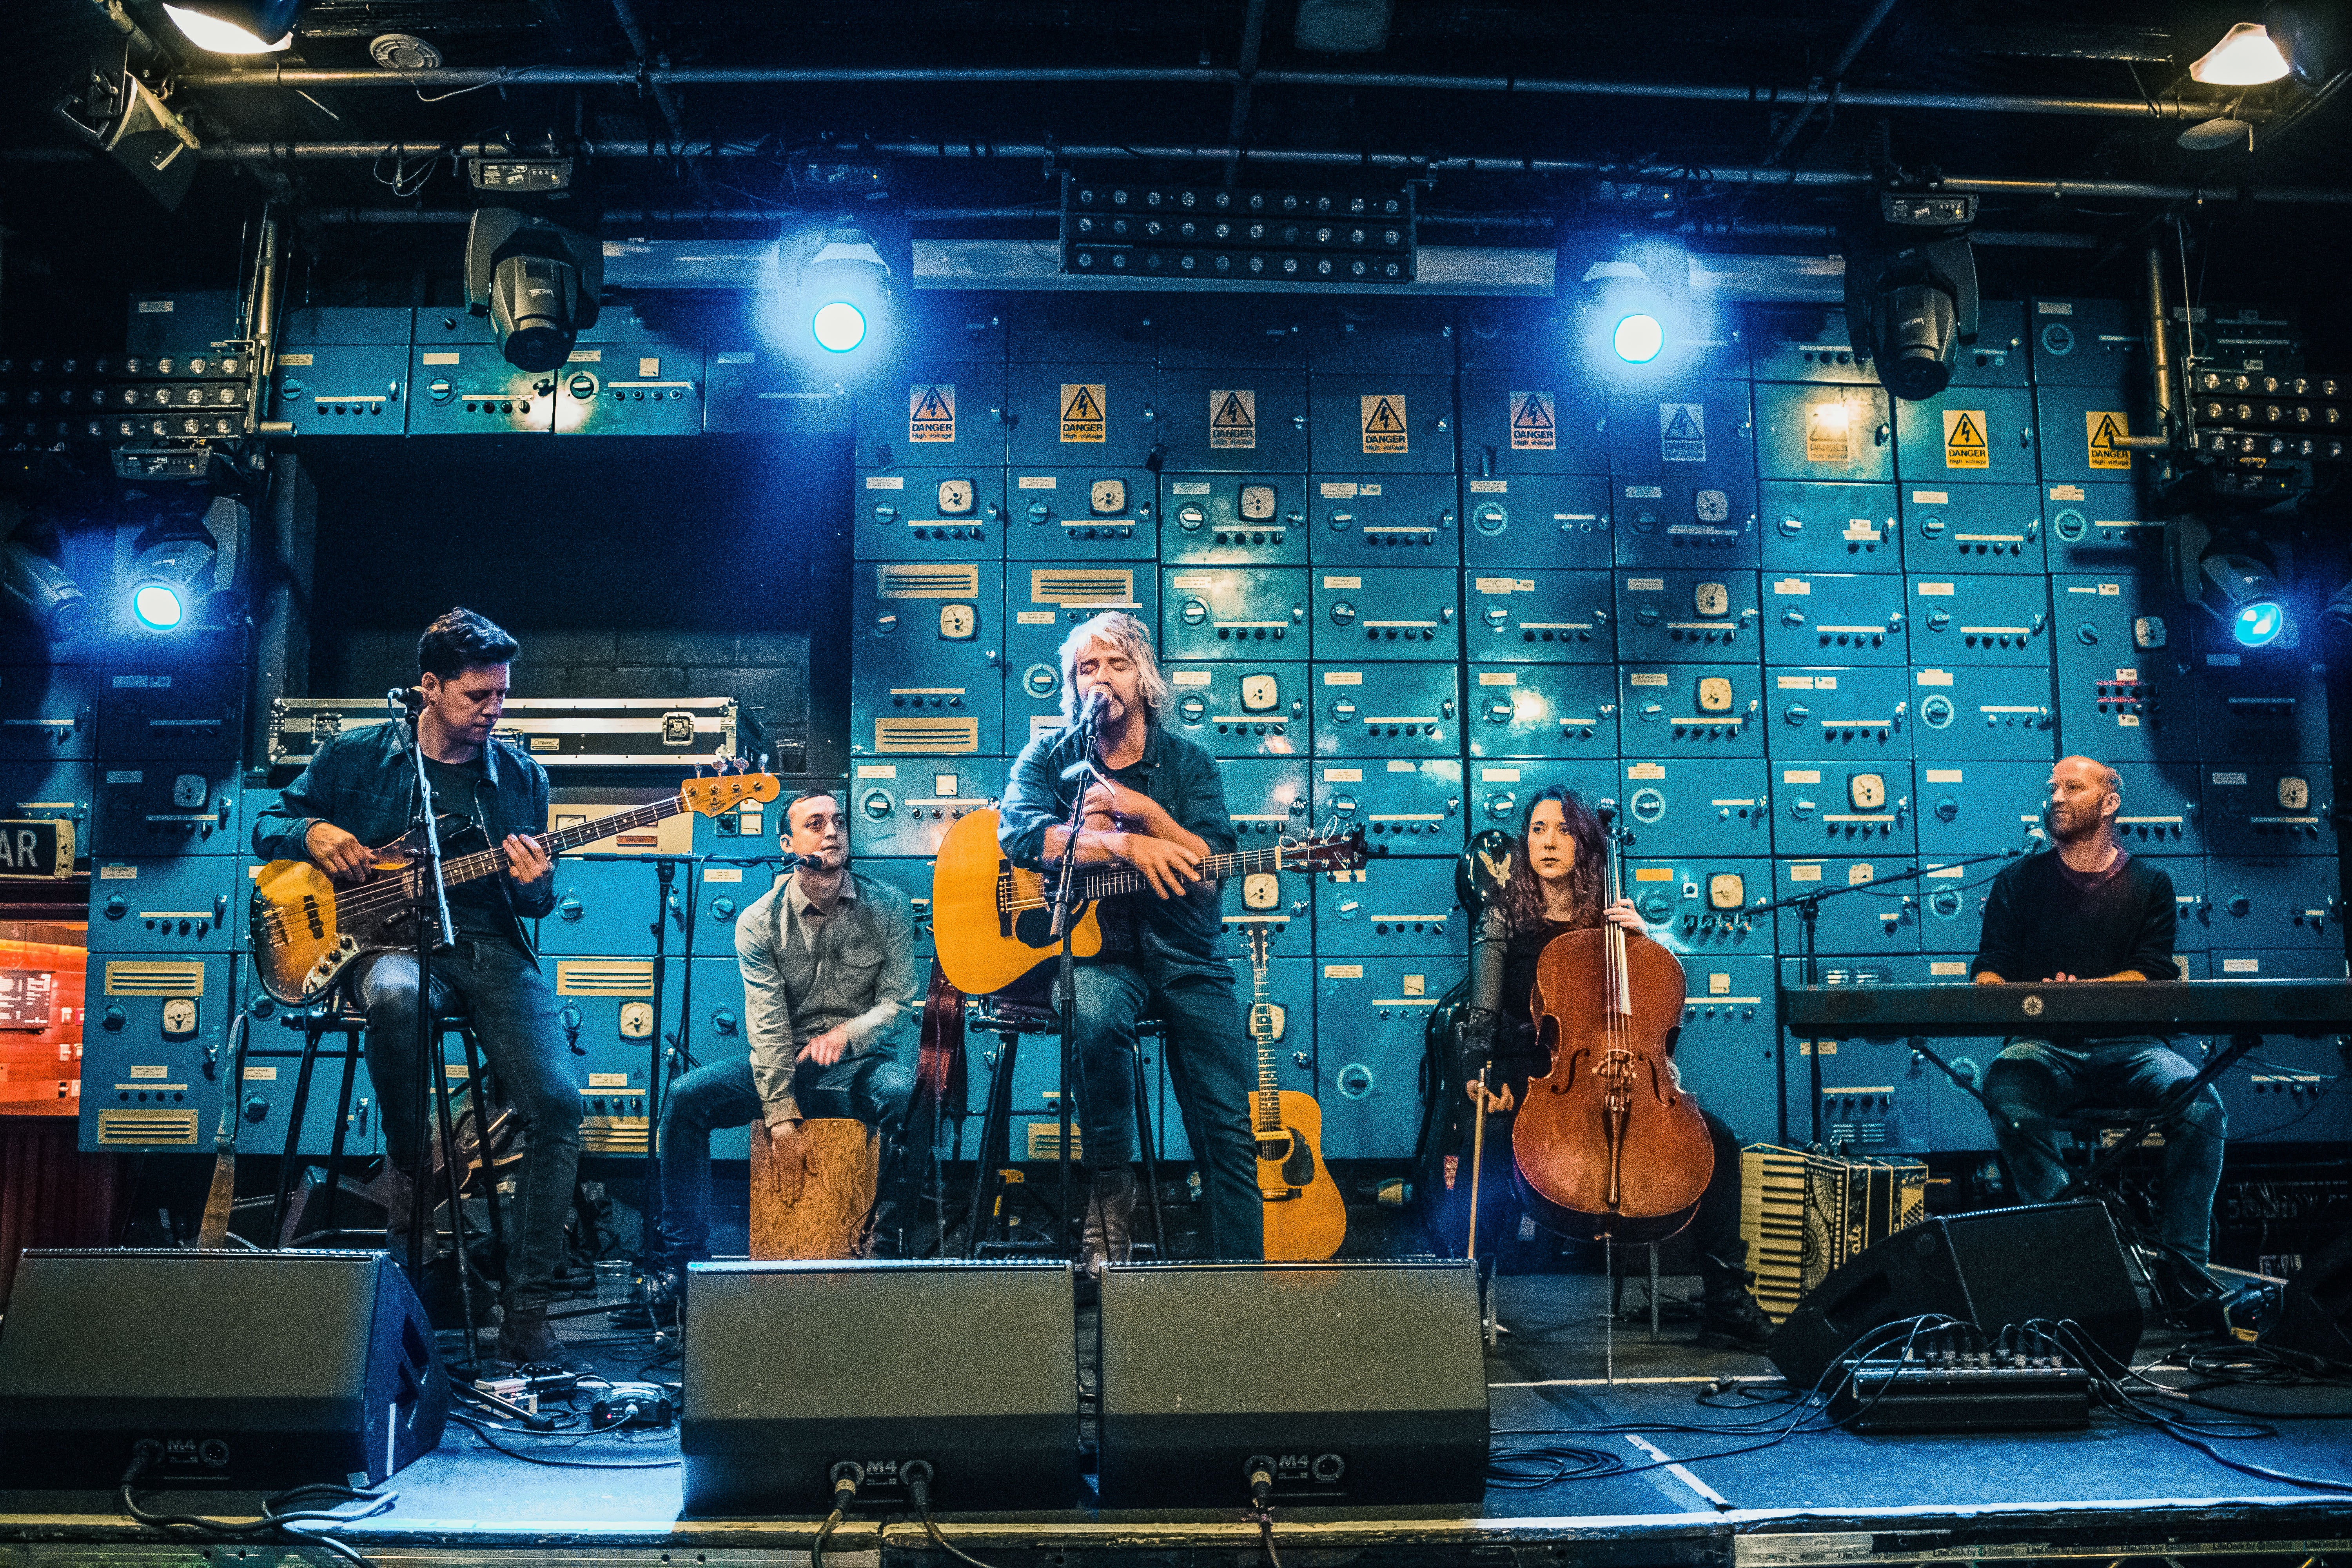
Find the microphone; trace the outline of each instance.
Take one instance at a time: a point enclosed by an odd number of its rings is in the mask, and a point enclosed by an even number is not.
[[[1085,699],[1077,720],[1078,728],[1090,731],[1097,726],[1108,703],[1108,696],[1100,687],[1089,690]]]
[[[386,696],[387,703],[398,703],[409,713],[414,714],[421,710],[428,703],[425,695],[418,687],[388,689]]]

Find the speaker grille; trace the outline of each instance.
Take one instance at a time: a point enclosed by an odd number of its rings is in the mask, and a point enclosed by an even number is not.
[[[875,725],[875,751],[879,753],[971,753],[978,752],[979,721],[972,718],[877,718]]]
[[[196,1144],[198,1139],[199,1113],[194,1110],[109,1110],[98,1112],[98,1142],[101,1145]]]

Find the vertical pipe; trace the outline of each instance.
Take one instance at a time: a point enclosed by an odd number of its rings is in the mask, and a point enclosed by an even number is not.
[[[275,343],[279,289],[279,226],[273,206],[266,206],[259,228],[254,285],[248,300],[247,336],[251,349],[245,426],[247,437],[262,433],[265,422],[264,398],[274,374]]]
[[[2146,253],[2148,291],[2150,355],[2155,402],[2156,433],[2170,436],[2175,428],[2169,327],[2163,277],[2163,259],[2158,247],[2150,245]]]

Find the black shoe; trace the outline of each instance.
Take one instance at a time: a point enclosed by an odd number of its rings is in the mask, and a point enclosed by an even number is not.
[[[1700,1328],[1696,1342],[1702,1347],[1761,1352],[1776,1327],[1744,1285],[1707,1291],[1703,1302]]]
[[[492,1354],[518,1367],[551,1368],[572,1373],[584,1372],[586,1364],[566,1347],[551,1324],[545,1305],[518,1306],[510,1304],[502,1308],[502,1321]]]

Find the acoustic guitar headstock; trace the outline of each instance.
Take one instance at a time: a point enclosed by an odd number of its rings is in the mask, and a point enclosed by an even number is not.
[[[1344,834],[1332,834],[1285,845],[1281,859],[1286,867],[1310,872],[1336,872],[1360,869],[1370,857],[1363,828],[1360,826]]]
[[[782,791],[779,779],[772,773],[736,773],[683,780],[678,790],[688,809],[713,817],[736,808],[747,801],[773,802]]]

